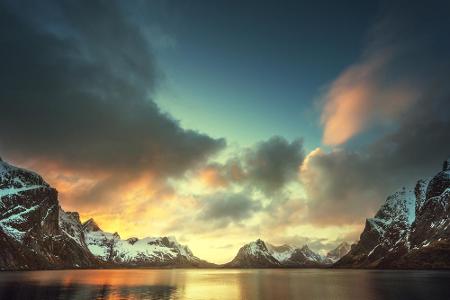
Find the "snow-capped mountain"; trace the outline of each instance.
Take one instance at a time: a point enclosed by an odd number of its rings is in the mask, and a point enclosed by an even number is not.
[[[82,225],[85,241],[89,250],[97,257],[104,262],[130,266],[172,266],[181,267],[185,266],[192,267],[202,267],[211,266],[213,265],[194,256],[189,248],[178,243],[174,237],[148,237],[140,239],[134,237],[125,240],[121,239],[118,233],[110,233],[102,231],[92,218]]]
[[[205,267],[214,266],[194,256],[187,246],[180,245],[173,237],[155,237],[122,239],[118,233],[103,232],[93,219],[81,223],[78,212],[65,212],[59,205],[57,192],[36,173],[10,165],[0,159],[0,269],[33,269],[76,268],[158,266],[183,267]],[[324,267],[333,264],[338,267],[393,268],[450,268],[450,159],[444,162],[443,169],[432,178],[418,181],[414,189],[403,188],[388,197],[374,217],[366,220],[365,228],[358,242],[350,247],[347,243],[343,243],[323,257],[313,251],[307,246],[296,248],[288,245],[274,246],[259,239],[241,247],[235,258],[223,267],[251,268],[274,267]]]
[[[332,264],[336,262],[344,256],[350,251],[351,247],[351,245],[347,242],[343,242],[340,244],[334,249],[328,252],[326,256],[325,257],[326,262],[330,264]]]
[[[306,245],[305,244],[302,248],[298,248],[294,250],[291,256],[285,263],[286,265],[296,267],[316,267],[323,266],[327,264],[323,257],[320,255],[314,252]]]
[[[335,264],[339,267],[362,267],[385,268],[450,268],[450,260],[450,161],[446,160],[443,166],[443,170],[430,179],[419,180],[414,189],[409,190],[404,188],[389,197],[373,218],[367,220],[365,228],[360,237],[360,241],[354,245],[349,253]]]
[[[287,261],[291,256],[295,249],[295,248],[289,245],[285,244],[280,246],[276,246],[269,243],[265,243],[269,252],[275,259],[281,263],[283,263]]]
[[[278,267],[282,265],[270,252],[265,242],[258,238],[257,240],[249,243],[240,248],[237,254],[233,260],[225,265],[227,267],[252,268],[257,267]]]
[[[188,247],[180,245],[174,238],[161,237],[140,239],[134,238],[122,240],[118,234],[103,232],[92,219],[82,224],[78,212],[66,212],[59,206],[57,191],[44,181],[41,176],[33,172],[15,167],[0,160],[0,269],[26,269],[81,268],[121,266],[146,266],[199,267],[212,265],[194,256]]]
[[[275,246],[258,239],[258,240],[249,243],[240,248],[234,259],[230,262],[224,265],[225,267],[248,268],[284,267],[322,267],[331,264],[331,260],[330,262],[320,255],[314,252],[306,245],[300,248],[296,248],[289,245]]]
[[[57,191],[51,187],[36,173],[15,167],[0,160],[0,269],[25,269],[90,267],[95,265],[97,261],[93,255],[86,248],[81,246],[59,226],[59,214],[60,210],[57,198]]]

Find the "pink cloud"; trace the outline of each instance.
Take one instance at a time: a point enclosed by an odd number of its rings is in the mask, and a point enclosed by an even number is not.
[[[342,73],[328,88],[324,98],[321,120],[324,127],[323,140],[324,144],[334,146],[343,144],[351,138],[367,129],[372,125],[388,123],[396,119],[415,102],[418,97],[417,90],[410,83],[397,79],[390,82],[385,78],[390,75],[388,70],[394,57],[394,51],[380,51],[375,54],[368,55],[359,63],[351,66]]]

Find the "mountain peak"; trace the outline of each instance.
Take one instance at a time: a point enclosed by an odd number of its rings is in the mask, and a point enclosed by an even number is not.
[[[9,187],[11,191],[15,193],[21,191],[32,189],[41,188],[49,188],[50,186],[44,180],[41,176],[34,172],[29,170],[20,168],[10,164],[0,159],[0,183],[2,183],[2,189],[6,189],[6,187]]]
[[[85,222],[83,224],[83,230],[86,231],[102,231],[98,225],[94,220],[92,217]]]
[[[132,237],[125,240],[129,243],[129,244],[134,245],[139,239],[136,237]]]
[[[343,241],[335,248],[327,253],[326,258],[332,262],[333,263],[337,261],[347,254],[351,249],[351,245],[348,242],[344,241]]]
[[[70,212],[69,211],[65,212],[67,215],[74,219],[79,223],[81,223],[80,218],[80,216],[78,212]],[[61,207],[60,208],[61,210]]]
[[[271,255],[265,242],[258,238],[258,239],[242,246],[233,260],[224,266],[231,267],[241,267],[245,268],[264,267],[275,267],[280,265],[279,261]]]
[[[264,241],[259,238],[253,243],[255,243],[259,246],[266,246]]]
[[[311,251],[308,245],[307,244],[303,245],[304,246],[300,249],[303,251]]]
[[[443,171],[450,171],[450,158],[446,159],[443,163]],[[0,160],[1,162],[1,157]]]
[[[261,252],[261,251],[265,252],[268,251],[266,243],[262,240],[258,238],[258,239],[249,243],[244,246],[246,248],[248,248],[251,253]]]

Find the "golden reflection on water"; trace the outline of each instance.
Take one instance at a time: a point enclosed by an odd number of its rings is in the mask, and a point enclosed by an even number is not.
[[[382,272],[361,270],[280,270],[274,269],[256,270],[203,269],[199,270],[169,269],[167,270],[79,270],[0,273],[0,299],[14,300],[19,299],[97,299],[101,300],[132,299],[156,299],[160,300],[181,299],[250,299],[367,299],[396,299],[400,298],[417,299],[430,296],[430,292],[441,293],[439,287],[445,286],[439,282],[449,282],[450,273],[438,273],[438,277],[431,282],[435,286],[423,285],[429,278],[427,273]]]

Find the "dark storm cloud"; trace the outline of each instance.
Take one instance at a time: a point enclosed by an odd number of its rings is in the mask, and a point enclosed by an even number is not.
[[[224,192],[210,194],[199,198],[201,205],[197,220],[203,223],[210,223],[216,228],[227,226],[234,223],[240,225],[242,221],[251,218],[255,212],[263,212],[280,215],[278,200],[282,199],[286,206],[291,205],[290,209],[294,208],[291,203],[287,204],[285,197],[280,197],[286,184],[298,178],[298,169],[304,160],[303,143],[299,138],[291,142],[280,136],[275,136],[267,140],[263,141],[233,157],[224,164],[208,164],[201,172],[203,179],[208,186],[216,188],[227,188]],[[263,192],[271,201],[268,206],[263,206],[261,199],[251,199],[255,190]],[[244,190],[239,193],[232,192],[232,185],[238,186]]]
[[[304,157],[303,142],[300,138],[290,142],[281,136],[274,136],[269,139],[258,143],[252,147],[244,150],[239,154],[230,159],[224,164],[211,164],[207,166],[205,170],[210,170],[215,172],[214,180],[210,180],[210,185],[227,186],[231,183],[245,186],[247,185],[251,188],[257,188],[268,195],[272,195],[282,190],[285,185],[293,180],[297,179],[298,169],[302,164]]]
[[[258,186],[267,193],[275,192],[281,189],[288,182],[296,178],[298,173],[298,169],[304,159],[303,146],[302,140],[295,140],[291,142],[279,136],[274,136],[268,140],[258,143],[255,148],[249,151],[244,158],[248,178],[251,184]]]
[[[0,150],[3,156],[18,161],[31,158],[52,161],[71,169],[80,170],[90,169],[115,170],[128,174],[141,170],[148,170],[161,175],[176,176],[225,146],[224,142],[193,131],[181,129],[177,122],[161,112],[151,98],[161,78],[153,56],[149,41],[143,33],[145,29],[136,26],[115,1],[80,1],[30,2],[24,3],[11,1],[1,3],[0,14],[0,83],[0,104],[2,115],[0,119]]]
[[[424,121],[404,126],[397,132],[386,136],[365,148],[354,151],[346,149],[334,151],[330,153],[318,152],[310,154],[301,173],[301,177],[310,200],[308,219],[314,223],[329,224],[357,224],[377,210],[384,201],[388,195],[405,186],[411,188],[418,179],[426,178],[440,171],[443,159],[450,156],[450,147],[449,138],[450,122],[430,121]]]
[[[355,86],[364,87],[371,87],[363,93],[365,105],[380,112],[381,117],[375,118],[369,114],[365,117],[370,118],[365,129],[377,137],[361,147],[351,143],[329,153],[318,151],[310,153],[300,174],[311,202],[309,206],[309,217],[312,222],[332,224],[358,223],[377,209],[387,196],[403,186],[412,187],[418,179],[430,176],[439,171],[443,160],[450,156],[450,41],[441,37],[450,35],[450,28],[444,2],[428,5],[408,5],[406,12],[403,7],[386,5],[384,14],[373,28],[371,39],[364,57],[356,66],[351,66],[349,70],[358,69],[368,71],[363,73],[353,72],[353,80],[344,85],[340,85],[340,91],[355,90]],[[373,57],[381,53],[389,53],[389,58],[377,67],[374,74],[370,74],[373,69],[364,67],[371,64]],[[394,114],[391,109],[395,108],[400,102],[404,104]],[[393,92],[395,97],[385,97]],[[354,74],[363,74],[362,78]]]
[[[202,199],[203,205],[199,213],[199,219],[205,221],[211,221],[225,225],[233,222],[237,223],[251,217],[256,212],[262,208],[260,203],[251,199],[247,195],[243,194],[220,193],[206,196]]]

